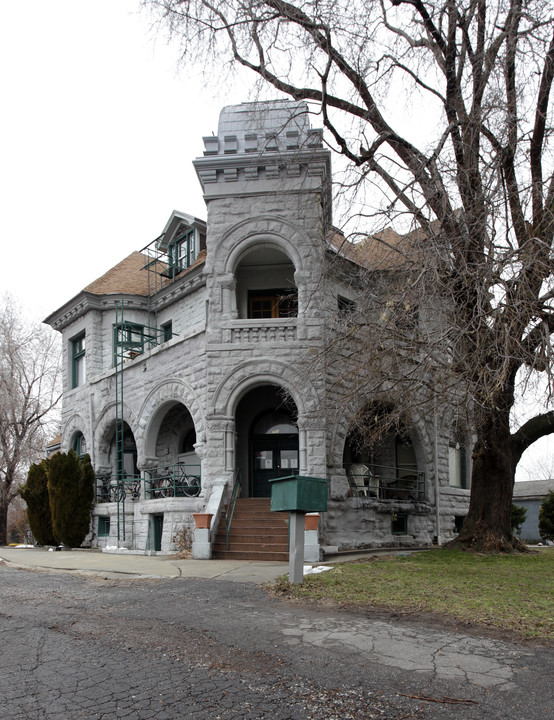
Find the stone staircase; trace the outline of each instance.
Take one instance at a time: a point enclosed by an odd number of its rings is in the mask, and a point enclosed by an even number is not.
[[[229,536],[229,547],[227,551],[225,521],[224,516],[221,520],[212,550],[213,557],[218,559],[267,560],[287,562],[289,558],[288,547],[288,513],[270,512],[270,498],[238,498]]]

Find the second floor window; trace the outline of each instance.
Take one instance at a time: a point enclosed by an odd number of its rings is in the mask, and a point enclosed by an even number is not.
[[[124,322],[114,326],[114,364],[117,365],[118,360],[127,359],[131,359],[144,352],[144,326],[136,323],[128,322]]]
[[[169,321],[161,325],[161,334],[162,342],[166,342],[172,339],[173,335],[172,326],[172,321]]]
[[[257,291],[250,291],[249,296],[249,318],[256,319],[298,317],[298,297],[296,289],[275,289],[277,290]]]
[[[75,388],[85,383],[86,369],[85,340],[85,333],[84,333],[71,341],[72,365],[72,376],[71,387]]]
[[[181,270],[189,267],[194,263],[195,257],[195,234],[194,229],[191,228],[179,233],[173,242],[169,245],[168,252],[169,265],[177,272]]]

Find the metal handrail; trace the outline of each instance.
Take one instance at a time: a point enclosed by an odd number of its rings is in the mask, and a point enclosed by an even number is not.
[[[374,497],[384,500],[405,500],[420,501],[425,500],[425,472],[419,471],[415,468],[382,466],[371,463],[353,463],[344,466],[348,478],[352,487],[352,491],[359,496]]]
[[[235,475],[233,493],[225,514],[226,536],[226,547],[229,551],[229,537],[231,526],[235,511],[237,499],[240,494],[241,487],[240,480],[240,472],[237,468]]]

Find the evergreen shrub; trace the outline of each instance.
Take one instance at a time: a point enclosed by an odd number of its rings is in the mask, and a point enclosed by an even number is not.
[[[539,532],[542,538],[547,540],[554,541],[554,491],[549,491],[539,510]]]
[[[59,542],[70,547],[79,547],[88,533],[90,528],[91,512],[94,498],[94,473],[88,454],[80,458],[71,449],[67,454],[57,453],[49,460],[48,479],[48,487],[54,535]]]
[[[26,484],[20,488],[19,493],[27,505],[27,515],[32,534],[39,545],[56,545],[52,524],[52,520],[48,488],[48,474],[49,459],[43,459],[40,463],[31,465],[28,474]]]

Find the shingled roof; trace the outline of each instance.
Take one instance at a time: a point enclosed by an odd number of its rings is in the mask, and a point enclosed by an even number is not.
[[[149,290],[148,271],[144,268],[151,259],[146,254],[135,251],[100,277],[85,287],[83,291],[97,295],[120,294],[128,294],[148,296]],[[188,268],[179,273],[177,277],[181,277],[195,267],[205,261],[206,251],[200,253],[195,262]],[[158,277],[158,289],[165,286],[171,283],[172,279],[164,277]],[[159,261],[157,269],[159,273],[167,266]]]
[[[147,256],[142,253],[135,251],[109,270],[99,278],[94,281],[84,288],[84,292],[100,295],[109,294],[132,294],[148,296],[148,273],[143,269],[148,259]]]
[[[389,227],[372,235],[367,235],[359,243],[351,243],[338,229],[334,229],[327,235],[327,243],[336,253],[369,270],[388,270],[397,269],[408,263],[412,264],[417,261],[422,252],[421,242],[427,237],[421,229],[417,229],[405,234],[400,234]],[[434,230],[439,227],[438,222],[434,221],[431,226]]]

